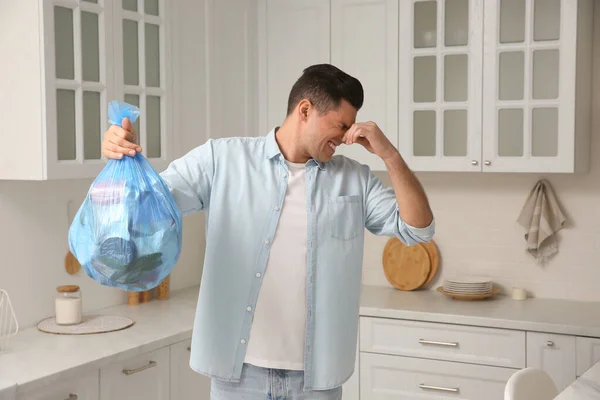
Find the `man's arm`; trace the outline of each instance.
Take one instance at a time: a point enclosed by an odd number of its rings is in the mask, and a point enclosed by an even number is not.
[[[395,149],[395,153],[387,158],[382,158],[385,164],[391,179],[392,185],[394,189],[401,217],[407,224],[419,228],[423,228],[429,226],[434,218],[426,195],[419,181],[408,167],[397,150]]]
[[[180,158],[172,162],[165,171],[160,174],[167,185],[178,207],[183,214],[187,214],[203,210],[207,207],[210,197],[214,165],[214,156],[211,139],[204,144],[196,148]],[[121,159],[125,156],[133,156],[142,150],[136,143],[137,136],[128,118],[123,118],[122,127],[117,125],[111,125],[104,135],[102,146],[102,152],[105,157],[111,159]]]
[[[406,164],[397,150],[373,122],[354,124],[346,133],[342,141],[348,145],[358,143],[362,145],[370,152],[377,155],[384,161],[392,182],[393,190],[385,187],[377,177],[370,175],[367,191],[367,229],[376,234],[393,235],[399,237],[407,244],[420,241],[429,241],[434,232],[434,218],[426,195],[419,181]],[[399,213],[399,219],[394,215]]]

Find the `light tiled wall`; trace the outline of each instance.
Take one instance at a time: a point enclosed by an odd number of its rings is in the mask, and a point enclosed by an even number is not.
[[[595,19],[596,23],[595,42],[594,95],[591,150],[592,154],[591,171],[587,174],[546,174],[422,173],[417,174],[426,190],[436,217],[437,226],[435,238],[441,257],[440,272],[428,288],[433,289],[443,282],[444,277],[457,274],[481,275],[489,277],[506,289],[516,286],[524,287],[535,296],[583,300],[600,301],[600,6],[596,2]],[[538,179],[544,177],[551,183],[568,219],[567,225],[559,232],[559,253],[545,266],[539,266],[525,250],[524,230],[516,220],[530,191]],[[381,257],[387,238],[378,237],[368,234],[366,240],[362,283],[390,286],[383,273]],[[387,176],[380,175],[386,183],[391,184]]]

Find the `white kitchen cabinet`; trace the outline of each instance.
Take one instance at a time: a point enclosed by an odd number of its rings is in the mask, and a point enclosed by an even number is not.
[[[352,375],[344,384],[342,388],[342,400],[360,400],[360,353],[359,351],[360,347],[359,340],[357,340],[357,345],[355,358],[354,371]]]
[[[0,64],[0,118],[3,122],[3,148],[10,149],[0,159],[0,179],[21,180],[36,180],[95,177],[105,164],[101,157],[102,134],[108,127],[107,102],[117,99],[139,104],[143,111],[138,125],[141,130],[140,139],[145,154],[156,169],[164,167],[172,154],[171,138],[168,134],[170,121],[170,84],[169,23],[167,0],[137,0],[111,1],[85,0],[39,0],[35,2],[14,1],[2,10],[5,22],[0,25],[0,36],[13,39],[0,41],[0,53],[11,54],[11,61]]]
[[[259,121],[260,136],[266,135],[271,128],[282,124],[287,114],[287,105],[290,90],[305,68],[313,64],[330,63],[330,2],[322,0],[305,0],[300,2],[293,0],[259,0],[258,21],[259,77],[258,81]]]
[[[541,369],[545,371],[551,376],[559,391],[563,390],[573,382],[576,378],[576,360],[575,337],[573,336],[532,332],[527,332],[527,367],[532,367]]]
[[[65,379],[42,387],[34,390],[19,392],[17,400],[99,400],[99,371],[96,370],[87,374],[69,379]]]
[[[363,317],[360,324],[361,351],[372,353],[376,353],[461,362],[465,363],[517,368],[525,368],[525,332],[513,330],[425,322]]]
[[[501,172],[575,172],[587,170],[590,156],[589,152],[591,121],[591,89],[593,22],[593,0],[542,0],[528,1],[486,0],[484,29],[483,106],[483,170]]]
[[[503,400],[505,383],[516,370],[507,368],[485,366],[415,358],[367,353],[361,353],[361,399],[376,400],[390,400],[437,399]]]
[[[207,29],[208,33],[207,52],[210,77],[207,81],[207,93],[209,93],[207,131],[210,138],[238,136],[257,136],[258,112],[257,97],[258,53],[257,0],[208,0],[207,5]],[[235,118],[230,117],[231,112],[235,112]],[[262,137],[267,132],[259,132]]]
[[[165,170],[175,153],[172,124],[173,112],[172,105],[172,79],[173,59],[171,55],[172,37],[171,8],[176,7],[176,0],[123,0],[114,2],[114,51],[115,97],[140,107],[140,117],[134,126],[139,135],[139,143],[143,150],[143,154],[148,158],[154,168],[158,171]]]
[[[476,0],[444,0],[416,1],[400,1],[399,82],[399,150],[412,170],[421,171],[433,170],[444,171],[468,171],[478,169],[481,155],[481,109],[483,21],[483,2]],[[477,165],[471,165],[472,160],[477,161]]]
[[[577,377],[582,375],[595,364],[600,361],[600,338],[578,337],[576,339],[576,352],[577,366],[576,373]]]
[[[399,149],[412,169],[422,171],[547,172],[574,172],[586,169],[589,161],[589,140],[591,117],[592,0],[494,0],[482,2],[475,0],[400,1],[400,59]]]
[[[331,0],[331,63],[361,81],[365,94],[364,104],[357,116],[357,121],[375,121],[394,146],[398,147],[398,23],[398,0]],[[385,165],[380,158],[359,145],[338,147],[337,153],[352,158],[370,166],[374,170],[385,170]]]
[[[179,399],[186,399],[193,398],[197,400],[210,400],[210,378],[200,374],[192,370],[189,366],[191,339],[189,339],[170,346],[170,374],[171,378],[170,387],[170,399],[174,400]]]
[[[105,367],[100,370],[100,400],[163,400],[169,398],[170,386],[170,361],[169,346],[143,354],[124,361],[115,362]]]

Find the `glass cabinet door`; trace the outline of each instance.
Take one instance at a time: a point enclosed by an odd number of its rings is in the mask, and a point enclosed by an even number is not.
[[[481,151],[480,135],[482,23],[483,12],[479,1],[463,0],[413,0],[400,2],[400,61],[399,148],[411,168],[418,170],[470,171],[480,169],[479,163]]]
[[[568,15],[563,13],[564,0],[486,0],[485,34],[490,45],[495,44],[495,50],[486,52],[484,59],[484,99],[483,104],[484,150],[483,154],[484,168],[492,171],[549,172],[573,163],[573,119],[568,116],[563,105],[573,99],[574,74],[570,78],[572,66],[565,62],[565,58],[574,61],[575,55],[576,20],[563,21]],[[570,28],[574,32],[564,32]]]
[[[71,177],[94,176],[99,170],[101,163],[101,147],[102,133],[107,127],[107,103],[111,98],[112,72],[109,68],[112,50],[110,21],[112,17],[110,1],[95,0],[69,0],[45,4],[45,24],[53,29],[47,31],[46,44],[48,49],[46,75],[47,125],[46,129],[47,141],[46,145],[47,175],[51,177]]]
[[[118,36],[115,40],[115,60],[116,92],[119,99],[138,106],[141,111],[140,118],[134,125],[143,154],[150,160],[154,167],[166,167],[171,142],[168,133],[170,97],[167,89],[169,85],[169,49],[166,45],[168,32],[166,22],[167,0],[115,0],[116,30]]]

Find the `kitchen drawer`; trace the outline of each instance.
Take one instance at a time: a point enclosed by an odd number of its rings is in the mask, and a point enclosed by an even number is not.
[[[17,400],[99,400],[99,371],[97,370],[86,374],[72,378],[64,379],[33,390],[24,392],[18,391]]]
[[[517,368],[525,368],[526,344],[525,332],[521,331],[413,321],[378,318],[362,317],[360,323],[360,350],[366,352],[407,356],[486,365]]]
[[[100,400],[162,400],[169,399],[170,373],[170,350],[167,346],[157,350],[139,355],[124,361],[116,361],[100,369]],[[195,394],[200,398],[201,394]]]
[[[453,362],[366,353],[361,353],[360,366],[361,386],[361,399],[376,400],[393,400],[436,399],[503,400],[506,382],[517,369],[464,364]]]
[[[576,375],[579,377],[595,364],[600,361],[600,338],[576,337],[576,358],[577,362]]]

